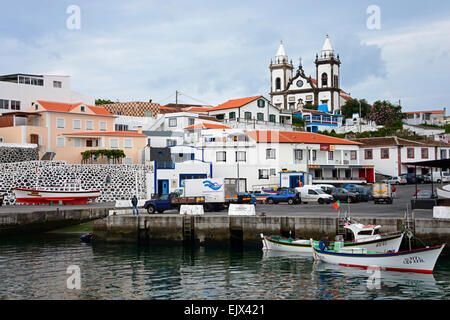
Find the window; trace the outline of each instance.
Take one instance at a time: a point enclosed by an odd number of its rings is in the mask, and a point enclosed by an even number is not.
[[[441,152],[441,159],[447,159],[447,150],[446,149],[442,149]]]
[[[128,131],[128,125],[119,124],[115,124],[115,131]]]
[[[220,120],[224,120],[225,116],[224,114],[217,114],[216,117],[216,119]]]
[[[265,101],[261,99],[260,98],[257,102],[258,107],[263,108],[265,107]]]
[[[95,140],[91,139],[87,139],[86,142],[86,147],[97,147],[99,146],[99,142],[96,138]]]
[[[169,127],[176,127],[177,125],[177,118],[170,118],[169,121]]]
[[[226,162],[226,152],[224,151],[217,151],[216,154],[216,162]]]
[[[262,121],[264,121],[264,114],[262,113],[257,113],[257,120]]]
[[[381,159],[389,159],[389,149],[387,148],[383,148],[380,150],[381,154],[380,155]]]
[[[195,118],[190,118],[189,117],[188,122],[189,127],[190,125],[194,125],[195,123]]]
[[[422,148],[421,151],[421,155],[422,159],[428,159],[429,155],[428,150],[428,148]]]
[[[107,122],[105,121],[100,121],[99,123],[99,127],[100,131],[107,131]]]
[[[133,147],[133,139],[127,138],[125,138],[124,141],[124,149],[132,149]]]
[[[271,168],[270,171],[270,176],[276,176],[276,169],[275,168]]]
[[[56,121],[56,127],[59,129],[64,129],[65,127],[65,119],[63,118],[57,118]]]
[[[12,100],[11,101],[11,110],[20,110],[20,101]]]
[[[269,114],[269,121],[275,123],[276,121],[276,115],[271,114],[270,116]]]
[[[81,130],[81,120],[79,119],[74,119],[73,122],[73,129],[76,130]]]
[[[372,160],[373,158],[373,150],[371,149],[365,149],[365,159],[368,160]]]
[[[9,109],[9,100],[0,99],[0,109]]]
[[[269,170],[265,169],[259,169],[258,172],[259,179],[269,179]]]
[[[53,87],[56,88],[62,88],[62,82],[60,81],[53,81]]]
[[[229,115],[229,119],[235,119],[236,117],[236,112],[230,112]]]
[[[244,151],[236,151],[236,162],[245,162],[246,160],[246,152]]]
[[[86,130],[93,130],[93,120],[86,120]]]
[[[312,161],[316,161],[317,159],[317,151],[316,150],[312,150]]]
[[[334,152],[332,151],[328,151],[328,160],[333,160],[334,158]]]
[[[177,143],[177,141],[173,139],[167,139],[166,141],[167,147],[175,146]]]
[[[414,152],[414,148],[407,148],[407,158],[409,159],[413,159],[415,157]]]
[[[80,108],[81,112],[85,112],[86,111],[85,106],[81,106]]]
[[[56,140],[56,147],[65,147],[65,138],[63,137],[57,137]]]
[[[274,149],[266,149],[266,159],[276,159],[276,150]]]
[[[117,138],[110,138],[109,140],[109,144],[111,149],[118,149],[119,147],[119,139]]]
[[[350,151],[350,159],[353,160],[357,160],[357,151]]]
[[[281,90],[281,80],[280,78],[276,78],[275,83],[275,89],[277,90]]]
[[[328,86],[327,81],[328,83],[328,77],[327,73],[323,73],[321,77],[322,81],[322,87],[327,86]]]
[[[75,138],[74,137],[73,142],[74,147],[78,147],[77,148],[81,147],[81,139],[79,138]]]
[[[253,117],[252,116],[251,112],[245,112],[244,115],[245,119],[249,120]]]
[[[299,149],[295,149],[297,150],[294,150],[294,159],[297,160],[303,160],[303,150]]]

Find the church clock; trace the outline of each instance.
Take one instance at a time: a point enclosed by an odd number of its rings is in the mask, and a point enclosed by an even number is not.
[[[302,80],[298,80],[296,84],[297,86],[301,88],[303,85],[303,81]]]

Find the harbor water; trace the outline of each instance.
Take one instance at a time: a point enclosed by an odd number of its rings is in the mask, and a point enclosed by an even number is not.
[[[150,299],[179,300],[239,300],[243,299],[268,300],[335,300],[417,299],[450,300],[450,255],[441,255],[432,275],[382,271],[377,275],[367,270],[332,265],[314,262],[312,257],[288,254],[264,253],[258,245],[254,248],[234,249],[226,247],[185,247],[176,245],[85,244],[80,242],[79,234],[48,234],[24,238],[0,240],[0,299],[55,299],[88,300],[94,299],[109,300],[119,299],[134,300]],[[79,269],[80,288],[69,288],[68,280],[73,274],[74,267]]]

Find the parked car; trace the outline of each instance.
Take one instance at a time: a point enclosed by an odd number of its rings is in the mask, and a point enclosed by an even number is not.
[[[402,177],[407,180],[407,183],[410,184],[416,184],[417,180],[416,174],[414,173],[408,173],[406,174],[401,174],[400,177]]]
[[[394,176],[386,179],[382,180],[383,183],[394,184],[398,184],[396,185],[403,184],[407,184],[407,179],[405,177],[399,176]]]
[[[422,183],[431,183],[431,174],[423,174],[425,175],[420,175],[421,179],[422,179]]]
[[[317,203],[322,204],[327,203],[327,204],[331,203],[334,199],[332,195],[326,193],[319,187],[315,185],[308,185],[303,187],[298,187],[295,189],[299,192],[300,196],[301,202],[312,203],[316,202]]]
[[[351,192],[356,193],[358,196],[358,200],[366,202],[372,200],[373,198],[372,193],[368,188],[356,185],[348,185],[344,188]]]
[[[348,191],[347,189],[343,188],[334,188],[331,193],[331,194],[335,200],[339,200],[343,202],[358,202],[358,196],[356,193]]]
[[[268,195],[266,199],[267,203],[272,204],[277,204],[281,202],[286,202],[291,205],[299,203],[301,203],[300,195],[295,189],[287,188],[279,191],[275,194]]]
[[[450,182],[450,174],[447,172],[442,172],[442,174],[441,176],[441,172],[432,172],[434,173],[429,173],[425,175],[428,177],[429,177],[431,183],[431,179],[435,182],[439,183],[444,182]]]
[[[413,196],[413,199],[436,199],[438,198],[436,192],[429,190],[419,190],[416,195]]]
[[[325,193],[330,194],[331,194],[332,189],[336,187],[335,186],[328,184],[318,184],[313,186],[320,187]]]

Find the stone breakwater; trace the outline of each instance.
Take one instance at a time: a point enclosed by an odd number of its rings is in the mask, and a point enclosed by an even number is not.
[[[0,164],[0,190],[5,190],[7,193],[5,197],[4,204],[9,205],[17,204],[15,198],[12,188],[34,188],[37,186],[57,186],[69,181],[77,180],[81,181],[81,188],[91,190],[101,190],[101,195],[95,202],[112,202],[118,200],[130,200],[135,194],[141,199],[147,198],[147,177],[151,170],[151,166],[141,165],[101,164],[96,165],[84,164],[67,164],[63,161],[29,161],[25,162],[21,162]]]

